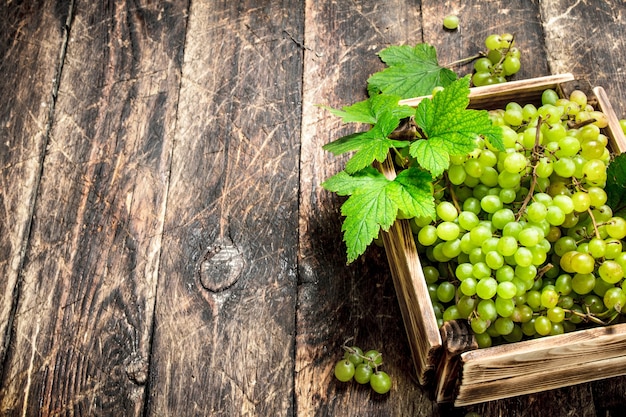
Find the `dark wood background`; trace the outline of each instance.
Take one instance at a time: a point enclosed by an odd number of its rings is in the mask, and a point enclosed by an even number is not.
[[[388,45],[427,42],[437,47],[440,62],[447,63],[478,52],[489,33],[514,32],[523,54],[519,79],[569,71],[606,88],[619,117],[625,116],[626,8],[624,1],[510,0],[483,1],[397,0],[244,0],[101,1],[86,0],[4,1],[0,6],[0,398],[1,416],[462,416],[470,410],[486,416],[621,416],[626,405],[626,378],[617,378],[459,409],[433,402],[430,391],[417,385],[384,251],[374,247],[351,266],[346,266],[339,211],[340,200],[321,189],[319,183],[342,168],[342,160],[322,151],[320,146],[350,131],[315,104],[339,107],[365,98],[366,77],[383,67],[375,53]],[[348,337],[364,348],[380,348],[394,385],[390,395],[378,396],[365,387],[335,382],[332,370]],[[445,32],[440,24],[447,13],[460,15],[460,30]],[[471,70],[469,66],[454,68],[462,74]]]

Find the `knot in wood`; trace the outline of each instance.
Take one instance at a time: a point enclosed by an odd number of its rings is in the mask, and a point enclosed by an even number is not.
[[[199,279],[202,286],[209,291],[216,292],[222,291],[230,287],[238,280],[243,268],[244,263],[243,258],[240,252],[230,239],[224,238],[208,247],[206,253],[202,258],[199,267]]]
[[[132,357],[126,364],[126,374],[129,379],[130,380],[137,385],[142,386],[146,384],[148,376],[148,362],[144,358],[140,357]]]

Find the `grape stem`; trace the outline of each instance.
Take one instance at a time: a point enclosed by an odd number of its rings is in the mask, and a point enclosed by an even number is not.
[[[537,120],[535,143],[533,149],[531,153],[533,170],[532,173],[532,179],[530,184],[528,193],[525,198],[516,216],[516,221],[520,220],[525,210],[525,209],[533,195],[534,189],[536,185],[537,181],[537,177],[536,172],[538,160],[539,151],[539,147],[542,119],[540,115]]]
[[[400,167],[401,168],[403,169],[406,168],[407,160],[398,150],[396,147],[392,147],[393,152],[397,155],[396,156],[400,157],[402,163]],[[396,162],[397,164],[397,161]]]
[[[509,53],[513,45],[515,38],[515,34],[512,34],[512,37],[510,42],[504,54],[501,54],[501,57],[499,61],[494,67],[498,67],[502,65],[505,59]]]
[[[474,60],[482,57],[486,55],[482,52],[478,53],[478,54],[458,60],[445,65],[445,67],[450,68],[455,66],[464,64],[470,62]]]
[[[591,220],[595,233],[596,238],[601,239],[600,233],[599,232],[597,223],[592,211],[591,208],[588,208],[587,211],[590,216]]]
[[[554,267],[553,264],[549,263],[538,270],[536,280],[540,278],[546,273]]]
[[[587,306],[587,313],[581,312],[575,310],[567,309],[563,309],[565,312],[580,317],[585,321],[593,322],[594,323],[605,326],[610,324],[610,322],[614,320],[616,316],[611,317],[609,321],[607,322],[604,321],[599,318],[590,312],[589,311]]]
[[[343,343],[342,348],[349,353],[358,357],[364,361],[372,368],[378,373],[378,367],[383,365],[383,362],[375,363],[378,358],[382,357],[382,353],[379,352],[374,358],[368,357],[359,353],[356,349],[347,345],[348,342],[354,339],[354,337],[350,337]]]
[[[446,187],[448,190],[453,203],[458,213],[462,213],[462,209],[460,205],[453,187],[452,186],[448,178],[447,173],[445,173]]]
[[[595,118],[591,118],[577,123],[570,121],[567,122],[568,128],[571,129],[578,129],[585,126],[593,123],[597,121]]]

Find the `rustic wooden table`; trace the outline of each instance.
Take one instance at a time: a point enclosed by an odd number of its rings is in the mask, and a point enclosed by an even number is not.
[[[569,71],[606,88],[619,117],[625,114],[626,5],[624,1],[510,0],[370,0],[114,1],[68,0],[4,1],[0,6],[0,207],[0,414],[4,416],[293,416],[461,416],[472,410],[487,416],[619,416],[626,405],[626,378],[618,378],[459,409],[435,403],[429,391],[417,385],[384,251],[375,248],[347,267],[340,232],[339,200],[320,188],[320,182],[340,169],[342,161],[320,150],[322,145],[348,131],[316,103],[339,107],[365,98],[366,77],[383,67],[375,53],[390,44],[432,43],[444,64],[478,52],[489,33],[514,32],[523,54],[519,79]],[[367,388],[337,383],[331,373],[346,338],[355,337],[360,346],[381,348],[394,385],[390,394],[378,397]],[[460,30],[446,33],[440,25],[447,13],[457,13],[462,20]]]

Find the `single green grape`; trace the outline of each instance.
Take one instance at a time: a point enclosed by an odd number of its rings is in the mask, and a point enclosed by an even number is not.
[[[624,270],[620,264],[612,260],[606,260],[599,266],[598,271],[599,275],[602,279],[604,281],[610,284],[615,284],[621,281],[624,276]]]
[[[546,89],[542,94],[542,104],[555,104],[558,99],[558,93],[554,90],[550,89]]]
[[[417,239],[420,244],[424,246],[429,246],[433,245],[437,242],[438,238],[436,226],[428,225],[420,229],[417,236]]]
[[[535,326],[535,331],[540,335],[544,336],[549,335],[552,329],[552,322],[545,316],[539,316],[535,319],[534,328]]]
[[[455,286],[451,282],[444,281],[438,286],[437,291],[437,297],[441,303],[448,303],[454,298],[456,290]]]
[[[355,366],[350,360],[346,359],[342,359],[335,365],[334,372],[335,376],[339,381],[344,382],[348,382],[354,377],[355,373]]]
[[[454,320],[460,319],[461,318],[461,314],[457,306],[458,305],[450,305],[449,307],[444,310],[442,317],[444,322]]]
[[[488,71],[482,71],[478,72],[475,72],[472,77],[472,81],[473,85],[478,87],[493,84],[493,78],[490,72]]]
[[[614,287],[611,288],[604,294],[603,301],[605,305],[608,309],[614,309],[620,313],[626,305],[626,293],[620,288]]]
[[[458,216],[458,212],[456,208],[453,203],[445,201],[439,203],[436,207],[436,211],[437,215],[441,220],[451,222],[455,220]]]
[[[520,70],[521,66],[520,59],[517,57],[508,55],[504,60],[502,65],[503,67],[504,74],[508,76],[511,75],[515,74]]]
[[[512,332],[514,328],[514,324],[512,320],[510,318],[506,317],[498,317],[494,323],[495,330],[497,331],[499,335],[508,335]]]
[[[608,234],[611,238],[618,239],[623,239],[626,235],[626,220],[620,217],[613,217],[607,222],[606,226],[606,230]]]
[[[453,30],[457,29],[459,24],[459,20],[458,16],[454,15],[447,15],[443,20],[443,25],[445,28],[449,30]]]
[[[375,392],[379,394],[385,394],[390,391],[392,384],[391,379],[388,374],[383,371],[378,371],[371,375],[370,380],[370,385]]]
[[[478,73],[490,73],[492,69],[492,65],[493,65],[489,59],[485,57],[481,57],[475,61],[473,66],[475,71]],[[626,124],[626,119],[625,122]]]
[[[344,359],[348,359],[351,362],[356,366],[363,362],[363,353],[362,349],[356,346],[352,346],[348,348],[347,348],[344,354]]]
[[[354,379],[360,384],[366,384],[370,382],[370,379],[373,374],[373,369],[368,363],[362,363],[357,366],[355,370]]]

